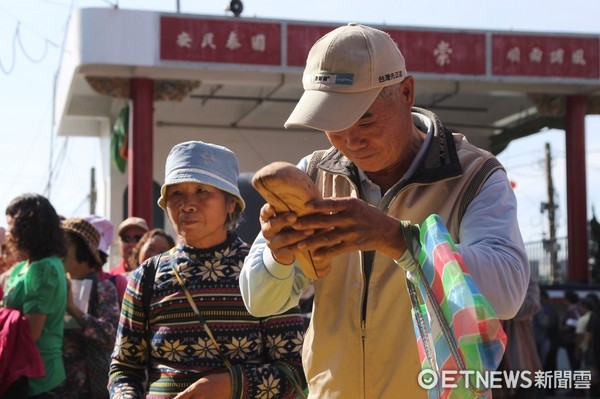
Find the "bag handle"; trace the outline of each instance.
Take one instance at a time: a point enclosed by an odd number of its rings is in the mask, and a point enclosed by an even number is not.
[[[441,309],[435,298],[434,294],[425,277],[419,261],[416,248],[419,244],[420,240],[420,232],[419,227],[414,225],[407,221],[401,221],[401,228],[406,244],[408,250],[417,265],[416,272],[423,288],[426,296],[430,303],[433,311],[440,325],[442,333],[447,343],[451,353],[461,370],[465,370],[466,366],[459,350],[459,346],[450,326],[445,319]],[[411,282],[407,275],[406,282],[413,309],[419,316],[415,318],[424,343],[426,354],[431,367],[435,367],[432,346],[428,338],[426,326],[423,319],[415,285]]]
[[[180,286],[181,286],[184,295],[191,306],[193,311],[204,330],[217,350],[219,355],[222,359],[225,364],[228,368],[232,367],[230,360],[226,358],[220,346],[216,340],[212,332],[203,316],[201,314],[195,303],[181,276],[177,270],[175,266],[175,258],[172,254],[170,257],[170,265]]]
[[[300,398],[304,399],[308,399],[306,394],[300,385],[297,381],[291,370],[286,366],[282,364],[275,364],[275,365],[290,381],[294,389]]]

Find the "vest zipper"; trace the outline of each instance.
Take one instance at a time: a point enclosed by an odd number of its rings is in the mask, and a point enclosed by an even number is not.
[[[362,361],[363,365],[362,370],[362,379],[363,393],[362,397],[367,399],[366,384],[366,369],[365,365],[366,359],[366,346],[365,348],[366,342],[366,324],[364,320],[361,320],[361,332],[362,354]]]
[[[363,279],[363,290],[361,298],[360,324],[361,328],[362,358],[363,363],[362,374],[363,398],[367,398],[366,391],[366,349],[366,339],[367,333],[366,328],[367,306],[370,279],[375,257],[375,251],[360,251],[361,272]],[[416,183],[409,184],[400,184],[394,188],[393,192],[383,204],[384,206],[380,209],[387,214],[392,203],[403,189]],[[358,193],[358,198],[362,199],[360,194],[361,192],[360,188],[354,183],[350,177],[344,174],[327,171],[332,175],[337,175],[345,177],[354,191]]]

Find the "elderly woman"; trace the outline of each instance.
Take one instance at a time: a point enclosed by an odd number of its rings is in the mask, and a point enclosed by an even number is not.
[[[154,228],[145,233],[133,249],[130,257],[129,262],[133,269],[137,268],[142,263],[147,259],[167,251],[175,245],[174,239],[164,230],[159,228]]]
[[[28,396],[36,398],[63,398],[65,375],[62,353],[64,320],[67,300],[67,285],[64,268],[61,259],[66,250],[64,236],[61,230],[59,217],[48,199],[38,194],[24,194],[12,200],[6,209],[6,216],[9,229],[9,240],[25,259],[12,268],[3,303],[7,308],[20,310],[28,320],[32,337],[38,347],[45,369],[45,377],[29,379]]]
[[[245,206],[237,185],[239,171],[237,157],[228,148],[197,141],[177,144],[168,155],[165,170],[165,180],[158,203],[166,211],[179,237],[177,245],[170,251],[149,259],[133,272],[125,295],[109,377],[109,388],[112,398],[192,398],[196,399],[265,398],[294,398],[306,385],[301,367],[301,350],[304,328],[298,307],[280,315],[266,318],[255,318],[248,313],[241,298],[238,279],[243,262],[249,248],[235,233],[235,227]]]
[[[119,319],[119,306],[116,288],[110,280],[101,280],[98,275],[103,263],[98,250],[100,234],[92,224],[81,218],[70,218],[63,221],[62,228],[66,235],[67,253],[64,259],[64,265],[69,281],[69,292],[76,286],[89,286],[90,292],[86,307],[76,303],[73,294],[68,295],[67,306],[67,313],[72,319],[65,330],[63,350],[65,367],[67,377],[65,399],[78,399],[82,397],[93,399],[109,398],[107,387],[109,365]]]

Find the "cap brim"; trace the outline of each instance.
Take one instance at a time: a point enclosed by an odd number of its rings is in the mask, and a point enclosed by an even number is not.
[[[305,91],[284,125],[287,128],[291,126],[303,126],[323,131],[334,132],[344,130],[350,127],[360,119],[368,109],[380,93],[382,88],[379,87],[374,89],[366,91],[353,93],[344,93],[327,91],[311,90]]]
[[[180,178],[172,179],[167,182],[165,182],[161,188],[161,195],[157,201],[157,205],[162,209],[166,211],[167,191],[167,187],[170,185],[180,183],[197,183],[206,184],[215,187],[232,195],[240,207],[240,212],[244,211],[246,205],[244,200],[239,192],[235,192],[232,190],[228,190],[218,186],[218,182],[213,181],[209,181],[210,179],[205,178],[200,182],[198,178],[188,177],[184,177]]]
[[[81,232],[77,230],[70,227],[63,227],[64,230],[71,232],[76,235],[82,240],[89,252],[100,267],[101,269],[103,265],[103,263],[98,252],[98,248],[93,247],[90,242]]]

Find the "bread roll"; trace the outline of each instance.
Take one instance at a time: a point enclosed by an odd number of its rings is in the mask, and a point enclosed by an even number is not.
[[[276,212],[293,212],[299,216],[303,216],[312,213],[304,207],[309,201],[322,198],[320,193],[317,187],[311,178],[303,171],[290,163],[278,161],[267,165],[256,172],[252,180],[252,185],[268,203],[274,207]],[[310,251],[305,250],[296,252],[296,258],[303,272],[311,279],[319,279]]]

